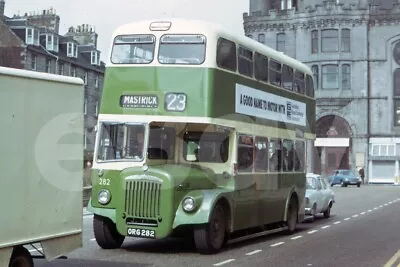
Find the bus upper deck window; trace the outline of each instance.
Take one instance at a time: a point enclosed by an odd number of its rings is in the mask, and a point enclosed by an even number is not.
[[[123,35],[115,37],[114,43],[112,49],[111,62],[114,64],[147,64],[152,62],[154,57],[155,43],[155,35],[142,35],[138,34],[136,35]]]
[[[158,59],[161,64],[175,64],[194,65],[198,65],[202,64],[205,60],[206,48],[206,40],[205,36],[201,35],[179,35],[172,34],[168,35],[163,35],[160,40],[160,45]]]

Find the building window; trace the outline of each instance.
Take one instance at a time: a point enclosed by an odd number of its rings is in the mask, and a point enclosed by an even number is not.
[[[72,77],[76,77],[77,73],[76,68],[72,66],[71,65],[71,70],[70,74]]]
[[[50,51],[58,52],[59,50],[59,41],[58,37],[52,34],[46,34],[46,49]]]
[[[97,51],[91,51],[91,64],[94,65],[100,65],[100,53]]]
[[[283,52],[285,51],[285,33],[278,33],[277,36],[276,50]]]
[[[51,60],[47,59],[46,60],[46,71],[47,73],[51,73]]]
[[[254,37],[250,34],[245,35],[247,36],[247,37],[252,39]]]
[[[350,30],[348,29],[342,29],[341,32],[341,51],[344,52],[350,52]]]
[[[32,70],[36,70],[37,66],[37,56],[32,54],[31,57],[31,68]]]
[[[312,69],[315,86],[315,89],[318,89],[319,87],[319,67],[318,65],[314,65],[310,68]]]
[[[38,29],[32,27],[28,27],[27,29],[26,27],[26,35],[25,40],[26,44],[35,45],[35,46],[39,46],[39,34],[40,34]]]
[[[99,102],[97,100],[95,107],[95,116],[99,115],[98,114],[98,106]]]
[[[394,144],[372,144],[370,147],[370,155],[375,156],[395,156],[396,154],[396,145]]]
[[[345,64],[343,65],[342,66],[342,89],[348,90],[351,89],[351,66],[349,64]]]
[[[76,44],[72,42],[68,42],[67,45],[67,56],[69,57],[73,57],[77,58],[77,55],[78,49]]]
[[[59,65],[59,75],[64,75],[64,65],[65,64],[61,63]]]
[[[95,77],[95,88],[99,88],[99,78],[97,74]]]
[[[328,64],[330,65],[326,65],[322,66],[322,89],[338,89],[339,87],[339,78],[338,65]]]
[[[339,41],[338,30],[336,29],[328,29],[322,31],[322,44],[321,51],[324,52],[338,52],[339,50]]]
[[[265,34],[262,33],[258,35],[258,42],[263,43],[261,44],[265,44]]]
[[[283,10],[292,9],[293,5],[292,4],[292,0],[281,0],[281,8],[280,6],[281,10]]]
[[[319,50],[318,45],[318,30],[313,30],[311,33],[312,43],[311,41],[312,49],[311,47],[312,53],[318,53]]]
[[[400,126],[400,99],[395,99],[394,102],[394,125],[396,126]]]

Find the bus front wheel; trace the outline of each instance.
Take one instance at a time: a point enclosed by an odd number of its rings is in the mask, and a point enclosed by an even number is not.
[[[226,226],[227,224],[226,219],[226,215],[223,206],[217,203],[212,213],[209,221],[207,224],[198,226],[194,229],[194,239],[197,250],[200,254],[212,254],[218,252],[222,247],[226,239]]]
[[[113,249],[120,248],[123,242],[124,242],[125,236],[119,234],[114,223],[110,219],[94,214],[93,220],[93,224],[94,234],[96,241],[99,246],[104,249]]]
[[[21,246],[17,246],[19,247],[15,247],[12,253],[11,259],[10,260],[9,267],[33,267],[34,265],[31,255],[27,249]]]

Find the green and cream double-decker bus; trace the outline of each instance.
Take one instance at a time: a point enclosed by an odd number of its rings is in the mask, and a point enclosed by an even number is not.
[[[126,237],[161,239],[170,236],[193,236],[198,251],[205,254],[218,252],[225,243],[282,230],[292,233],[304,217],[305,174],[307,142],[315,138],[315,103],[312,73],[306,65],[244,36],[230,33],[217,25],[195,20],[172,19],[167,21],[143,21],[121,26],[113,33],[112,46],[107,65],[98,121],[92,177],[92,195],[88,209],[94,213],[94,234],[100,248],[111,249],[120,247]]]

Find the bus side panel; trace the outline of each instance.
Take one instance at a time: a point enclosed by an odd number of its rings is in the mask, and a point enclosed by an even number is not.
[[[257,90],[278,96],[288,98],[306,104],[306,126],[290,124],[282,122],[251,116],[245,115],[253,121],[266,126],[275,127],[287,130],[300,130],[309,133],[315,133],[315,100],[295,94],[285,89],[261,83],[239,75],[218,69],[211,69],[209,70],[215,74],[211,75],[214,77],[209,86],[210,101],[212,101],[211,113],[213,117],[219,118],[234,114],[236,114],[237,119],[239,119],[238,112],[237,114],[235,109],[236,93],[236,85],[238,84]]]

